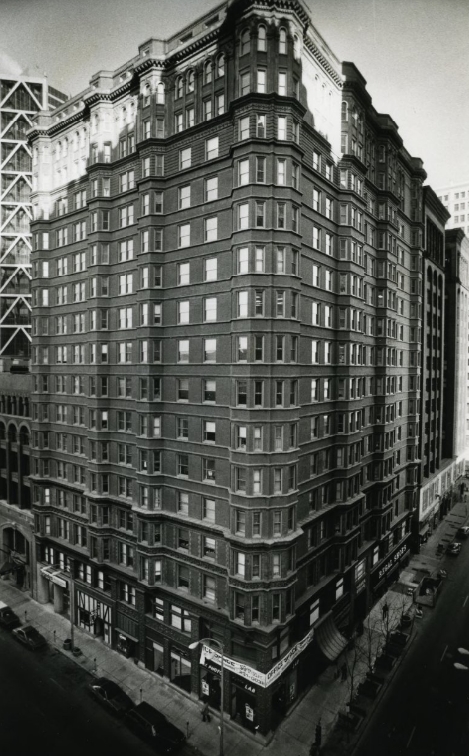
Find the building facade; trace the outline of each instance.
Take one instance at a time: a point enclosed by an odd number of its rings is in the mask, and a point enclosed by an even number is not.
[[[32,484],[37,554],[38,597],[66,613],[71,596],[78,625],[175,684],[220,706],[220,657],[188,648],[196,639],[213,638],[225,647],[225,707],[232,718],[267,735],[327,661],[334,660],[347,643],[344,634],[363,618],[409,556],[412,513],[417,509],[421,464],[419,444],[426,194],[421,160],[408,155],[393,119],[375,111],[363,77],[351,63],[340,64],[313,25],[302,2],[226,3],[167,41],[151,39],[141,46],[137,56],[114,71],[95,74],[88,89],[51,114],[39,113],[30,134],[34,164]],[[445,213],[432,194],[432,213]]]
[[[461,447],[461,435],[454,426],[455,405],[459,406],[465,402],[465,389],[458,374],[466,348],[463,342],[455,343],[455,328],[467,337],[467,326],[465,322],[464,287],[456,275],[456,263],[446,263],[445,242],[445,225],[449,214],[430,187],[424,187],[423,205],[418,210],[422,223],[421,232],[423,243],[421,307],[422,311],[422,359],[423,371],[421,405],[421,426],[419,430],[419,456],[420,462],[419,477],[420,487],[418,508],[414,514],[415,546],[425,539],[452,505],[454,486],[464,471],[464,451]],[[459,292],[461,304],[458,308],[453,307]],[[459,265],[459,270],[464,271],[464,262]]]
[[[469,240],[462,229],[451,229],[445,233],[445,261],[446,275],[445,308],[446,312],[445,323],[445,355],[444,394],[447,404],[444,415],[443,457],[459,456],[466,453],[469,444],[468,421],[469,416],[468,395],[469,374],[468,369],[469,345],[468,322],[469,260]]]
[[[28,370],[31,336],[31,241],[30,222],[32,217],[31,192],[33,186],[31,150],[27,142],[26,132],[31,126],[34,115],[40,111],[52,110],[66,99],[65,95],[50,87],[45,76],[38,77],[22,71],[12,60],[8,64],[3,56],[0,72],[0,352],[0,574],[24,589],[32,589],[34,576],[29,565],[35,562],[33,554],[32,519],[29,483],[29,428],[30,376],[23,374]]]
[[[29,475],[30,469],[30,411],[31,377],[28,373],[15,373],[15,364],[11,373],[11,361],[4,357],[1,362],[0,381],[0,575],[3,579],[10,580],[21,589],[32,591],[35,577],[35,541],[33,537],[33,519],[31,504]]]

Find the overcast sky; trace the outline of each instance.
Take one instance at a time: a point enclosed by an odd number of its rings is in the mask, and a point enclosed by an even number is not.
[[[389,113],[398,125],[409,153],[423,158],[430,182],[435,189],[442,185],[469,179],[469,0],[305,0],[310,7],[313,22],[339,59],[353,61],[368,82],[368,90],[378,111]],[[0,0],[0,70],[3,54],[18,62],[21,67],[48,73],[50,84],[69,94],[76,94],[86,88],[92,74],[101,69],[114,69],[137,54],[138,45],[150,37],[168,37],[203,13],[219,5],[212,0]]]

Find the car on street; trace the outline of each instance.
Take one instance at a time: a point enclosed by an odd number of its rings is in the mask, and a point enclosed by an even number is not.
[[[31,649],[36,650],[48,645],[46,640],[31,624],[23,627],[19,627],[13,630],[14,637],[20,642]]]
[[[457,542],[453,542],[448,546],[447,551],[448,554],[458,556],[461,550],[461,543]]]
[[[134,705],[130,697],[114,682],[104,677],[100,677],[92,681],[88,687],[89,692],[106,708],[112,713],[119,717],[123,717]]]
[[[457,533],[458,537],[462,537],[465,538],[469,537],[469,526],[462,526],[462,527],[458,529]]]
[[[184,733],[169,722],[163,714],[146,702],[141,702],[127,713],[124,721],[127,726],[144,740],[155,748],[156,751],[164,753],[170,753],[182,747],[186,739]]]
[[[0,625],[10,630],[20,626],[21,622],[19,618],[8,605],[0,601]]]

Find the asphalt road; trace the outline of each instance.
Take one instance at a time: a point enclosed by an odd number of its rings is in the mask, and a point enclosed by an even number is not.
[[[5,629],[0,629],[0,753],[5,756],[85,756],[119,756],[126,753],[135,756],[155,756],[155,751],[144,743],[97,703],[86,691],[86,683],[92,678],[88,673],[55,649],[49,648],[35,652],[23,647]],[[188,746],[181,753],[191,753]]]
[[[435,609],[424,608],[424,619],[418,622],[418,633],[383,697],[379,702],[360,740],[353,756],[469,756],[469,671],[456,669],[453,664],[460,663],[469,668],[469,655],[459,652],[460,648],[469,649],[469,539],[463,542],[462,551],[458,557],[445,556],[440,564],[449,572]]]

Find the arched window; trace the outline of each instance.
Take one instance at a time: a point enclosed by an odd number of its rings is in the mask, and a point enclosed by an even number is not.
[[[287,52],[287,36],[286,29],[282,27],[279,32],[279,54],[286,54]]]
[[[74,150],[77,150],[79,145],[79,133],[77,130],[74,134],[73,141],[73,146]]]
[[[16,443],[17,439],[17,431],[16,427],[12,424],[10,424],[8,428],[8,434],[10,442]]]
[[[176,80],[175,90],[175,94],[176,98],[178,98],[182,97],[183,93],[183,80],[182,76],[179,76]]]
[[[348,120],[348,104],[346,101],[342,101],[341,110],[341,115],[342,121],[347,122]]]
[[[295,59],[298,60],[300,59],[300,46],[299,39],[297,35],[294,35],[293,40],[293,50]]]
[[[20,429],[20,441],[23,446],[29,446],[30,441],[30,437],[29,430],[25,427],[23,425]]]
[[[157,86],[156,93],[156,102],[159,104],[164,104],[165,100],[165,92],[164,85],[161,81]]]
[[[217,61],[217,77],[221,77],[224,76],[225,70],[225,59],[223,54],[219,54]]]
[[[211,60],[207,60],[204,66],[204,83],[207,84],[211,82],[212,80],[212,64]]]
[[[56,155],[57,159],[59,159],[61,158],[62,150],[62,143],[59,141],[57,144],[56,151]]]
[[[64,157],[68,155],[68,139],[66,138],[64,139],[63,150],[63,155]]]
[[[250,33],[248,29],[247,29],[242,32],[240,40],[241,44],[240,45],[240,55],[244,55],[250,52]]]
[[[149,84],[146,84],[143,90],[143,106],[145,107],[149,105],[150,103],[150,95],[151,93]]]
[[[186,80],[186,91],[189,93],[194,91],[195,87],[195,77],[194,72],[195,71],[191,70],[187,73]]]
[[[257,50],[260,51],[266,51],[266,27],[263,25],[259,25],[258,29]]]

